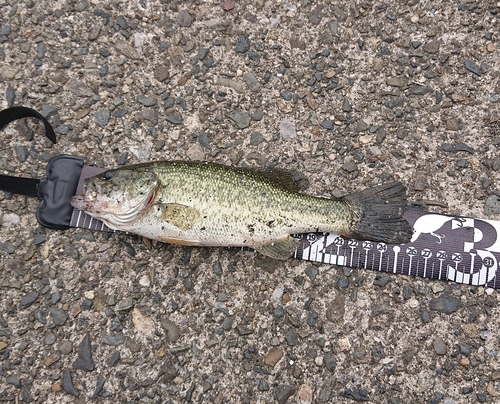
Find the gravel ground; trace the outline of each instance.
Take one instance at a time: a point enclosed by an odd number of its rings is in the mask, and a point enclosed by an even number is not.
[[[396,178],[406,183],[412,201],[434,201],[436,211],[500,220],[500,156],[500,45],[498,41],[500,5],[496,0],[431,2],[412,0],[379,2],[303,1],[96,1],[4,0],[0,5],[0,108],[16,105],[33,107],[51,119],[59,139],[54,147],[42,135],[42,127],[32,120],[11,125],[0,134],[0,172],[42,177],[49,158],[64,153],[85,156],[87,164],[105,167],[158,159],[205,160],[235,165],[291,168],[307,175],[311,194],[333,196]],[[500,399],[499,294],[491,289],[399,276],[378,277],[376,273],[292,260],[277,262],[252,253],[223,249],[189,248],[148,242],[134,236],[101,233],[78,229],[55,231],[42,228],[35,222],[36,199],[0,194],[0,401],[44,403],[178,403],[187,402],[232,403],[498,403]]]

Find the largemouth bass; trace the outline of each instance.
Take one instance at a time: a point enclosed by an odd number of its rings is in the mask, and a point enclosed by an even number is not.
[[[86,180],[84,184],[84,194],[73,197],[71,202],[73,206],[104,222],[111,229],[125,231],[163,242],[201,246],[246,246],[274,259],[288,259],[296,248],[296,240],[290,235],[311,232],[336,232],[349,238],[401,244],[409,241],[412,235],[412,228],[403,217],[406,204],[406,190],[400,182],[391,182],[337,199],[332,199],[310,196],[291,190],[259,171],[200,162],[169,162],[161,161],[113,169]]]

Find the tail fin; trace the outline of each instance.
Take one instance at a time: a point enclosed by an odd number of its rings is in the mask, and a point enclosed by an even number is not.
[[[407,204],[405,187],[399,181],[394,181],[345,196],[343,199],[353,207],[355,214],[352,232],[347,236],[355,238],[355,239],[377,241],[396,244],[401,244],[409,242],[413,233],[413,229],[410,225],[403,217]]]

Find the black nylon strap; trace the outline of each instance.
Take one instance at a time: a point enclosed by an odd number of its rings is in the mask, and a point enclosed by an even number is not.
[[[0,111],[0,130],[12,122],[19,119],[29,117],[37,118],[43,122],[46,136],[52,143],[56,144],[56,136],[52,127],[45,117],[35,110],[27,107],[18,106],[5,109]],[[38,194],[38,186],[41,180],[37,179],[9,176],[5,175],[0,175],[0,189],[8,192],[35,197],[40,197]]]
[[[56,136],[54,131],[52,127],[45,117],[35,110],[27,107],[22,107],[18,106],[5,109],[0,111],[0,130],[10,123],[16,120],[28,117],[33,117],[38,119],[43,122],[46,136],[52,143],[56,144]]]
[[[39,179],[26,178],[9,176],[4,175],[0,175],[0,189],[11,193],[25,195],[32,197],[37,197],[37,191],[38,185],[40,181]]]

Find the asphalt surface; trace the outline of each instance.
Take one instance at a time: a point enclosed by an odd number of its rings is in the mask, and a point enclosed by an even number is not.
[[[9,125],[0,135],[0,169],[3,174],[43,178],[49,158],[65,153],[85,157],[86,164],[105,167],[155,160],[205,160],[237,166],[290,168],[307,176],[309,194],[333,197],[397,178],[407,186],[410,201],[425,202],[436,212],[499,220],[500,121],[499,2],[493,1],[396,2],[222,1],[61,2],[28,0],[0,2],[0,107],[29,106],[45,114],[55,128],[58,140],[55,146],[43,137],[43,127],[31,119]],[[0,402],[63,403],[181,403],[185,402],[234,403],[495,403],[500,401],[499,292],[489,288],[339,267],[296,260],[274,261],[250,252],[166,245],[131,236],[76,229],[61,231],[43,229],[35,220],[36,199],[0,192]]]

